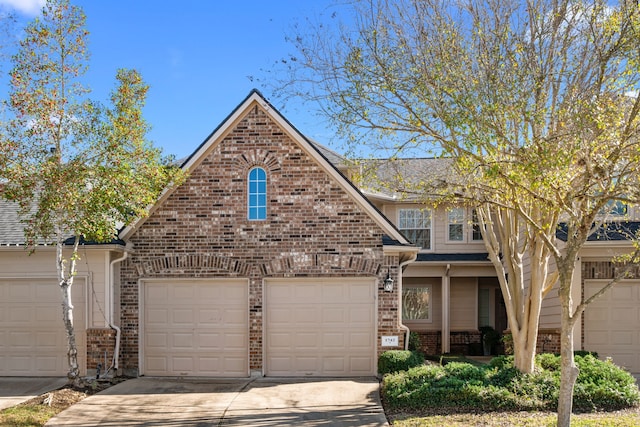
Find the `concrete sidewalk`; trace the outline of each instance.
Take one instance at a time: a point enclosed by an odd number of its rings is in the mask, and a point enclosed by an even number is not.
[[[311,379],[307,378],[266,378],[229,380],[207,379],[137,378],[114,386],[74,405],[49,421],[46,426],[155,426],[163,425],[178,426],[328,426],[388,426],[379,398],[379,384],[376,378]]]
[[[0,377],[0,410],[19,404],[42,394],[63,387],[67,382],[67,378],[61,377]]]

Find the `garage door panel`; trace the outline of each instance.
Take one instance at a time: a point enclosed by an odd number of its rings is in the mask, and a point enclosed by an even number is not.
[[[349,320],[350,324],[364,328],[370,326],[374,321],[374,315],[368,307],[359,307],[352,307],[348,312]]]
[[[172,309],[170,318],[172,325],[177,327],[185,325],[192,326],[195,322],[193,309]]]
[[[585,349],[597,352],[602,359],[609,357],[617,364],[626,368],[633,372],[640,372],[640,283],[622,283],[616,285],[602,296],[593,302],[585,311]],[[585,288],[585,295],[592,295],[602,287],[602,283],[586,283]]]
[[[626,286],[615,286],[608,291],[611,292],[610,300],[614,301],[627,302],[634,300],[634,290],[630,286]]]
[[[150,325],[156,327],[162,327],[168,323],[169,315],[167,309],[162,308],[148,307],[146,310],[146,325]],[[146,303],[149,304],[154,304],[152,303]]]
[[[373,279],[330,279],[266,281],[266,374],[277,376],[333,376],[368,375],[374,374],[375,336],[375,283]]]
[[[164,376],[207,376],[236,377],[248,375],[248,282],[244,280],[189,280],[181,282],[151,281],[144,283],[143,356],[142,372],[147,375]]]
[[[375,344],[373,338],[370,333],[364,333],[352,332],[349,337],[351,347],[359,348],[363,350],[367,348],[372,348]]]
[[[624,323],[631,319],[635,319],[637,316],[637,309],[628,307],[628,308],[623,307],[619,307],[615,309],[617,310],[613,310],[611,314],[611,319],[615,322],[619,322],[618,327],[623,327],[630,325]]]
[[[220,321],[223,325],[231,327],[242,326],[247,325],[247,311],[246,306],[238,309],[226,309],[221,311],[222,315]]]
[[[240,350],[244,352],[246,348],[246,334],[225,333],[223,336],[223,348],[231,351],[236,350],[240,351]]]
[[[156,332],[154,333],[147,333],[145,336],[145,345],[151,348],[155,347],[156,348],[166,348],[168,344],[168,334],[164,332]]]
[[[57,334],[50,332],[45,332],[41,333],[36,333],[36,344],[39,348],[48,349],[54,349],[60,344],[58,338]]]
[[[366,284],[355,284],[349,288],[350,299],[353,300],[365,301],[370,300],[374,298],[374,288]]]
[[[40,307],[34,312],[36,321],[41,322],[53,322],[57,321],[61,322],[62,314],[61,307],[60,305],[56,307]],[[74,315],[77,314],[74,307]]]
[[[610,344],[617,346],[626,347],[633,346],[634,338],[634,333],[630,331],[625,332],[623,331],[613,331],[610,335]]]
[[[333,375],[340,375],[345,371],[349,370],[347,366],[345,366],[346,361],[344,357],[340,356],[334,357],[327,357],[323,358],[323,370],[328,376]]]
[[[174,351],[177,351],[185,349],[190,350],[194,348],[193,333],[172,333],[170,343]]]
[[[345,332],[337,331],[332,332],[324,332],[322,335],[322,344],[324,348],[329,352],[332,348],[340,350],[345,348],[348,344],[347,340],[345,336]]]

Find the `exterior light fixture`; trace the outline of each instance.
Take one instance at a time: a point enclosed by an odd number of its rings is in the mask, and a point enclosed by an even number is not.
[[[386,278],[384,280],[383,284],[383,288],[385,292],[391,292],[393,291],[394,283],[394,279],[390,277],[390,275],[389,270],[388,270]]]

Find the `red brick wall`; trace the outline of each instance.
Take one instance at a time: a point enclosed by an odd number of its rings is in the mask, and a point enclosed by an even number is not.
[[[379,281],[378,347],[381,335],[399,335],[403,347],[403,331],[398,328],[398,296],[396,292],[388,294],[382,291],[382,282],[389,268],[392,277],[397,280],[398,257],[383,257],[382,230],[321,166],[313,161],[260,107],[254,106],[243,118],[191,173],[187,181],[170,196],[130,238],[135,252],[123,263],[121,271],[122,363],[126,373],[135,374],[138,364],[138,280],[145,278],[173,277],[177,278],[240,277],[249,278],[250,369],[262,370],[262,279],[266,277],[377,277]],[[254,165],[266,169],[268,184],[268,209],[266,221],[247,221],[246,175]]]
[[[100,372],[103,373],[112,365],[113,359],[113,353],[115,346],[115,342],[116,332],[109,328],[91,328],[86,331],[87,337],[87,365],[88,375],[94,376],[99,364],[100,366]]]

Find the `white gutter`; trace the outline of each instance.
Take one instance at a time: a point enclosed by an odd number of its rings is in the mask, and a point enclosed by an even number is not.
[[[114,274],[115,264],[124,261],[128,257],[128,253],[126,250],[122,257],[112,260],[109,267],[109,290],[108,290],[110,297],[108,314],[109,316],[108,323],[111,328],[116,331],[116,342],[113,357],[113,361],[111,367],[105,372],[109,372],[112,368],[117,374],[121,336],[121,330],[118,326],[114,324]]]

